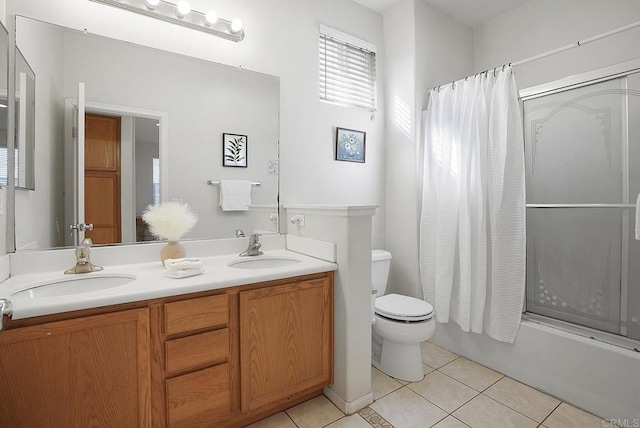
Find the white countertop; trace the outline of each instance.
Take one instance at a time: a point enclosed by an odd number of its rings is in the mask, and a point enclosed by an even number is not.
[[[159,261],[144,263],[109,266],[105,266],[103,271],[84,274],[64,275],[63,272],[68,266],[63,267],[60,271],[15,275],[0,284],[0,299],[5,298],[11,301],[13,308],[13,319],[17,319],[111,305],[223,288],[336,270],[336,264],[284,249],[265,251],[263,256],[245,257],[240,258],[237,254],[220,255],[201,258],[205,271],[199,275],[178,279],[166,277],[164,268]],[[106,289],[60,296],[31,298],[27,293],[19,295],[11,294],[51,281],[70,279],[70,277],[100,276],[133,275],[136,279],[126,284]],[[260,269],[240,269],[227,266],[230,262],[241,259],[256,259],[270,257],[283,257],[301,260],[297,264],[283,267]]]

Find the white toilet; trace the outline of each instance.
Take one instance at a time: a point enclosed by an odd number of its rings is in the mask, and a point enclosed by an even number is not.
[[[435,321],[433,317],[433,306],[427,302],[412,297],[395,294],[384,295],[386,289],[391,260],[391,254],[383,250],[372,250],[372,304],[374,315],[372,322],[372,362],[375,367],[390,376],[407,381],[420,381],[424,376],[420,343],[430,338],[435,331]]]

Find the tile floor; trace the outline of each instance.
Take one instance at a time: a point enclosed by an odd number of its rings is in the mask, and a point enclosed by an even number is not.
[[[285,411],[251,425],[251,428],[440,428],[561,428],[603,428],[603,421],[592,415],[458,355],[454,354],[426,341],[422,346],[425,377],[422,381],[410,383],[392,378],[372,367],[372,378],[374,403],[354,415],[346,416],[324,396],[317,397]]]

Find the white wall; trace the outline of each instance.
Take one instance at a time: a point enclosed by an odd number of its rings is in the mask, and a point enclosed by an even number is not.
[[[380,205],[384,202],[384,79],[382,66],[378,72],[379,108],[374,121],[369,112],[334,106],[318,100],[318,25],[325,24],[382,47],[382,16],[349,0],[303,1],[281,0],[258,2],[248,0],[220,1],[204,0],[192,1],[194,10],[214,8],[224,17],[241,17],[247,34],[242,42],[234,43],[205,34],[84,0],[7,0],[9,14],[16,13],[70,27],[181,53],[192,56],[274,75],[280,77],[280,143],[281,203],[367,204]],[[367,131],[367,160],[365,164],[334,161],[334,135],[336,125]],[[374,246],[384,246],[384,210],[373,219]],[[384,52],[381,48],[377,60],[384,65]]]
[[[474,33],[475,72],[477,72],[537,55],[636,22],[640,20],[640,3],[636,0],[532,0],[518,8],[480,26]],[[515,68],[517,84],[520,89],[636,58],[640,56],[640,27],[632,30],[561,53],[528,63]]]
[[[420,148],[422,110],[426,108],[429,88],[471,75],[473,68],[473,42],[471,29],[460,23],[421,0],[404,0],[385,12],[384,17],[385,42],[387,53],[387,87],[386,152],[387,162],[386,205],[387,215],[386,232],[387,248],[393,255],[388,291],[419,297],[422,295],[418,261],[419,237],[419,225],[421,206],[421,158]]]
[[[455,324],[439,325],[432,340],[445,347],[538,388],[605,418],[637,418],[638,401],[640,397],[637,354],[524,321],[514,345],[497,342],[483,335],[462,332]],[[640,20],[640,2],[633,0],[533,0],[518,8],[482,25],[474,31],[475,72],[520,60],[588,38]],[[640,57],[640,30],[636,29],[625,33],[515,68],[519,89]]]

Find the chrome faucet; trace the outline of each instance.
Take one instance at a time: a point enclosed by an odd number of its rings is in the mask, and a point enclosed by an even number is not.
[[[85,238],[82,242],[76,249],[75,253],[76,257],[76,266],[72,268],[65,271],[64,274],[73,274],[86,273],[98,271],[102,271],[104,267],[93,265],[90,260],[90,248],[93,243],[91,238]]]
[[[254,256],[261,255],[264,253],[260,249],[261,245],[259,242],[259,234],[254,233],[250,235],[248,248],[242,253],[241,252],[240,256]]]

